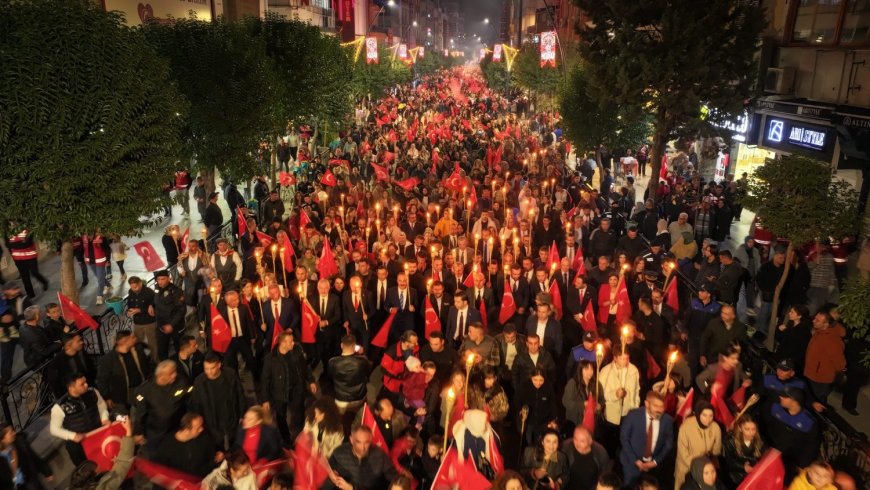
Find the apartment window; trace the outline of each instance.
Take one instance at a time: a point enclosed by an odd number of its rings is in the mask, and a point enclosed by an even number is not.
[[[842,45],[866,44],[870,38],[868,31],[870,27],[870,0],[799,0],[796,4],[792,13],[792,27],[790,40],[794,43],[820,45]]]

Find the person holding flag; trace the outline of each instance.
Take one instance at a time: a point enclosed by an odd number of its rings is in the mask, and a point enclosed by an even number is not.
[[[52,407],[49,428],[50,434],[64,441],[68,453],[74,465],[79,465],[87,459],[80,443],[86,437],[87,433],[109,424],[109,415],[107,405],[99,391],[89,386],[84,373],[68,373],[65,378],[66,394],[59,398]]]

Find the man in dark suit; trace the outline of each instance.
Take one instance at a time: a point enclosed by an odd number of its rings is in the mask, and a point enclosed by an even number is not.
[[[561,245],[558,249],[560,257],[569,259],[569,264],[573,265],[574,258],[580,251],[579,247],[576,245],[573,234],[567,234],[565,238],[565,243]]]
[[[404,256],[407,261],[415,261],[419,254],[424,254],[424,256],[428,256],[428,252],[426,249],[424,242],[424,237],[421,233],[413,239],[413,244],[409,247],[406,248]]]
[[[259,328],[264,334],[264,343],[263,341],[264,353],[272,350],[273,338],[277,338],[277,334],[274,331],[277,319],[278,328],[282,331],[288,328],[293,328],[300,323],[298,312],[299,310],[292,307],[292,300],[289,298],[282,298],[280,288],[277,284],[269,285],[268,292],[268,297],[263,304],[263,323]],[[294,329],[294,336],[299,337],[300,333],[298,329]]]
[[[643,473],[650,473],[657,476],[659,469],[665,466],[666,461],[672,456],[674,445],[673,419],[665,411],[665,404],[663,395],[651,389],[647,394],[644,406],[631,411],[621,420],[620,438],[621,446],[620,459],[623,468],[624,482],[627,487],[633,488]]]
[[[516,315],[507,321],[521,326],[524,325],[528,314],[529,296],[529,285],[522,273],[522,269],[518,264],[514,263],[510,269],[510,276],[508,280],[508,285],[511,289],[515,304],[517,308]]]
[[[342,314],[340,302],[338,298],[330,292],[331,287],[328,279],[321,279],[317,284],[317,294],[312,305],[320,320],[319,328],[317,335],[318,358],[325,362],[336,355],[339,350],[339,344],[343,329],[341,324]]]
[[[651,297],[653,307],[653,311],[659,315],[665,323],[665,327],[668,334],[668,338],[670,338],[670,334],[674,333],[676,328],[676,314],[672,307],[664,303],[664,292],[660,289],[657,288],[653,290]]]
[[[455,261],[452,269],[443,281],[446,293],[450,296],[452,296],[458,291],[464,291],[465,287],[463,283],[466,276],[464,268],[462,264]]]
[[[474,256],[474,249],[469,246],[467,237],[463,235],[459,239],[459,246],[452,251],[455,263],[460,263],[464,266],[468,266],[472,263]]]
[[[255,379],[259,381],[259,370],[255,369],[255,363],[252,350],[251,340],[256,338],[255,328],[248,306],[241,303],[239,293],[235,291],[229,291],[224,294],[224,304],[219,311],[226,321],[232,336],[230,343],[223,355],[223,362],[230,367],[238,372],[238,363],[237,356],[240,354],[245,362],[246,368],[251,372]]]
[[[483,264],[488,264],[493,261],[498,262],[501,258],[501,254],[498,240],[493,238],[491,228],[484,228],[481,234],[481,238],[478,243],[476,251],[477,254],[481,255]]]
[[[412,244],[407,240],[406,236],[402,233],[400,233],[396,242],[395,245],[397,252],[394,260],[404,260],[407,256],[412,256],[413,248]]]
[[[469,323],[474,322],[481,322],[481,317],[479,311],[475,308],[469,307],[468,298],[464,291],[458,291],[454,293],[454,303],[449,312],[446,329],[446,339],[450,342],[452,342],[453,348],[458,349],[467,333]]]
[[[536,315],[528,318],[526,325],[526,335],[537,334],[541,339],[542,345],[552,354],[554,358],[560,358],[563,347],[563,342],[562,329],[559,323],[551,314],[552,309],[550,305],[546,303],[542,303],[536,307]]]
[[[414,212],[407,215],[407,220],[400,225],[400,228],[405,234],[409,240],[414,240],[418,236],[423,236],[426,227],[425,224],[417,220],[417,216]]]
[[[451,298],[445,295],[445,289],[443,283],[436,281],[431,284],[429,299],[438,317],[442,327],[442,333],[445,329],[447,323],[452,302]]]
[[[417,291],[409,286],[407,274],[401,272],[397,277],[397,286],[389,289],[387,293],[387,297],[386,306],[390,313],[396,312],[390,332],[390,343],[393,343],[393,339],[398,339],[406,330],[414,330],[416,313],[419,306]]]
[[[307,268],[303,267],[296,267],[295,271],[296,279],[290,282],[289,297],[293,300],[296,311],[301,311],[302,302],[301,297],[307,298],[310,304],[313,298],[317,296],[317,282],[308,278]],[[297,332],[301,331],[301,315],[297,315],[292,327]],[[302,295],[300,298],[300,289],[301,288]]]
[[[658,278],[658,272],[655,270],[645,270],[643,274],[644,278],[644,282],[634,285],[630,292],[633,305],[635,308],[638,300],[642,298],[649,299],[651,298],[652,291],[656,288],[656,281]]]
[[[548,293],[550,284],[547,271],[543,268],[539,268],[535,270],[535,278],[529,283],[528,306],[530,308],[534,308],[535,304],[535,299],[539,293],[544,292]]]
[[[363,347],[368,351],[370,341],[368,324],[369,314],[374,311],[374,300],[371,292],[363,288],[361,279],[357,276],[352,276],[349,281],[349,288],[344,291],[342,299],[342,307],[345,329],[355,336]]]
[[[486,275],[477,271],[473,276],[474,286],[465,291],[469,302],[477,309],[480,310],[482,301],[488,313],[494,304],[494,298],[492,289],[486,286]]]
[[[431,279],[434,282],[443,282],[446,278],[449,273],[448,269],[444,267],[444,261],[440,256],[436,256],[432,258],[431,267],[426,271],[425,276],[426,281]]]
[[[573,278],[573,284],[569,289],[564,301],[565,313],[562,319],[563,326],[565,326],[565,341],[571,347],[577,346],[580,342],[583,331],[584,317],[587,311],[587,306],[592,305],[592,322],[597,322],[597,291],[587,284],[584,276],[579,275]]]
[[[566,258],[562,258],[560,262],[560,267],[554,274],[554,279],[556,280],[560,293],[562,299],[567,298],[568,290],[573,283],[573,279],[576,272],[572,270],[570,261]]]
[[[444,236],[441,240],[444,249],[449,251],[454,249],[459,246],[459,240],[462,229],[458,224],[454,224],[450,234]]]

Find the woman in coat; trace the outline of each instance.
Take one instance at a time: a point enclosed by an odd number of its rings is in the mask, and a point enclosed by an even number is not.
[[[344,440],[344,435],[341,418],[333,399],[325,396],[317,399],[307,410],[303,432],[310,434],[315,449],[319,454],[328,459],[336,448],[341,445]]]
[[[529,379],[521,380],[515,397],[517,410],[516,427],[524,427],[526,445],[530,445],[540,437],[548,427],[554,424],[557,418],[555,395],[552,385],[545,378],[544,370],[536,368],[532,373]],[[522,419],[525,407],[527,408],[525,421]]]
[[[756,422],[749,415],[743,415],[735,423],[733,429],[723,443],[722,475],[729,485],[736,488],[745,478],[768,448],[760,436]]]
[[[694,416],[687,419],[680,425],[676,449],[675,482],[675,488],[680,488],[689,473],[693,460],[699,457],[720,456],[722,447],[721,429],[714,419],[714,411],[712,405],[704,399],[695,404]]]
[[[530,486],[535,486],[537,482],[543,484],[545,488],[559,488],[567,476],[568,468],[567,457],[559,449],[559,433],[553,429],[546,429],[536,447],[527,447],[524,452],[522,463],[522,469]]]
[[[595,398],[597,395],[596,408],[596,413],[600,412],[604,402],[604,392],[595,376],[595,365],[587,360],[583,360],[578,364],[575,376],[566,384],[564,393],[562,399],[562,403],[565,409],[565,413],[566,419],[579,426],[583,421],[585,410],[590,394]]]
[[[282,440],[277,428],[271,425],[271,413],[257,404],[247,410],[237,431],[234,444],[234,448],[243,452],[251,462],[266,461],[271,461],[282,456]]]
[[[706,456],[702,456],[692,460],[690,475],[680,487],[674,487],[683,490],[726,490],[725,486],[718,477],[716,466],[710,458]]]
[[[795,373],[803,373],[806,350],[812,336],[812,320],[807,307],[802,304],[794,304],[787,310],[787,321],[783,324],[779,325],[775,333],[775,339],[776,347],[775,352],[778,360],[789,359],[795,363]]]

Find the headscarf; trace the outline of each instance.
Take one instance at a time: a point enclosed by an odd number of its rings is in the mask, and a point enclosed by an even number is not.
[[[704,481],[703,475],[705,466],[708,464],[713,464],[710,458],[706,456],[701,456],[692,460],[690,468],[690,473],[692,478],[701,490],[717,490],[715,483],[712,485],[707,485]]]
[[[685,231],[683,232],[682,233],[682,237],[685,245],[687,245],[694,241],[692,234],[692,233]]]

